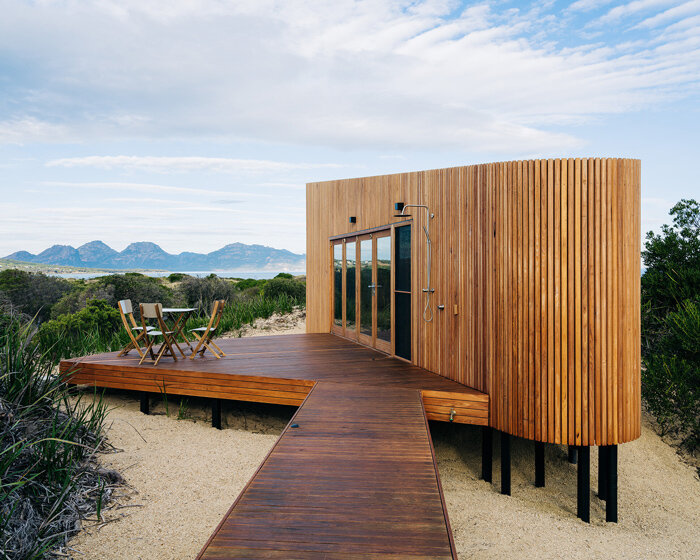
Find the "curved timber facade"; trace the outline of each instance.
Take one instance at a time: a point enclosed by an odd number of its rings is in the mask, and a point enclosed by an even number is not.
[[[334,332],[334,312],[334,247],[343,239],[343,255],[349,255],[348,245],[387,230],[393,241],[396,224],[412,224],[410,290],[404,291],[410,299],[410,316],[399,319],[410,322],[410,362],[489,395],[489,426],[507,433],[537,441],[581,446],[616,445],[640,436],[640,161],[631,159],[579,158],[506,162],[307,184],[307,332]],[[432,246],[432,322],[423,320],[427,280],[427,244],[423,231],[428,212],[414,211],[410,218],[395,217],[395,203],[426,205],[434,216],[429,223]],[[398,291],[392,292],[390,355],[395,352]],[[341,334],[353,338],[345,323]],[[343,320],[350,316],[344,303]],[[343,274],[345,294],[349,282]],[[355,338],[363,340],[360,328]]]

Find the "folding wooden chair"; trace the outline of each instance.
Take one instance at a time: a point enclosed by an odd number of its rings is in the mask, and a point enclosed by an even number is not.
[[[189,330],[197,339],[198,343],[190,357],[193,360],[198,352],[203,356],[206,349],[209,349],[212,354],[218,359],[226,355],[223,350],[211,339],[221,319],[224,310],[225,300],[215,300],[209,323],[206,327],[201,327]]]
[[[162,305],[159,303],[150,303],[146,304],[140,304],[140,310],[141,320],[147,343],[147,347],[138,365],[143,363],[149,353],[151,357],[155,361],[154,365],[158,365],[158,363],[163,356],[169,356],[178,361],[173,348],[175,342],[172,336],[174,331],[168,331],[163,320],[162,313]],[[154,355],[153,347],[157,337],[162,337],[163,341],[156,355]],[[147,320],[157,320],[158,329],[148,329]]]
[[[140,341],[145,341],[145,331],[143,326],[138,326],[134,318],[131,300],[127,299],[118,302],[118,306],[123,324],[129,336],[130,342],[119,352],[118,357],[126,355],[132,350],[136,350],[141,357],[145,356],[140,347]],[[147,330],[151,330],[154,328],[148,325]],[[138,336],[134,336],[137,332]]]

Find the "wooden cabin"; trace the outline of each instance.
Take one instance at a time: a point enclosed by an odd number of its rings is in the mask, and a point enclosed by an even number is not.
[[[640,161],[631,159],[579,158],[504,162],[307,184],[307,333],[330,333],[370,346],[489,395],[489,426],[506,434],[544,443],[611,447],[640,436]],[[454,416],[451,421],[469,423],[469,417]]]

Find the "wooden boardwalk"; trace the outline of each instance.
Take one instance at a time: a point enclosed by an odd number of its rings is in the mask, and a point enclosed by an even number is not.
[[[319,383],[314,388],[253,478],[241,494],[198,556],[199,560],[221,560],[234,558],[297,559],[456,559],[426,420],[418,391],[398,388]]]
[[[220,560],[236,558],[304,559],[456,559],[428,427],[428,418],[488,426],[488,395],[329,333],[218,340],[228,357],[163,361],[156,367],[130,356],[118,358],[116,352],[63,361],[60,370],[72,383],[150,392],[301,406],[273,449],[199,554],[200,560]]]

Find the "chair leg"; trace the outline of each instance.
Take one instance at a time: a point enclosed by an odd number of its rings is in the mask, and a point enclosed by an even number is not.
[[[204,342],[204,346],[218,359],[222,358],[221,357],[210,345],[209,347],[209,343],[211,343],[211,340],[207,340],[209,341]],[[202,352],[203,353],[204,349]]]
[[[152,348],[154,341],[149,339],[147,348],[146,349],[141,357],[141,361],[140,359],[139,364],[140,365],[144,362],[150,351],[151,359],[155,359]]]
[[[160,348],[157,356],[154,363],[154,366],[157,366],[160,360],[163,356],[164,355],[167,348],[167,345],[165,341],[164,341]]]
[[[196,355],[200,350],[200,348],[202,345],[202,337],[196,332],[192,332],[193,335],[197,338],[198,342],[190,357],[190,359],[194,359]]]
[[[227,356],[223,350],[212,340],[210,340],[210,343],[217,349],[221,356]]]

